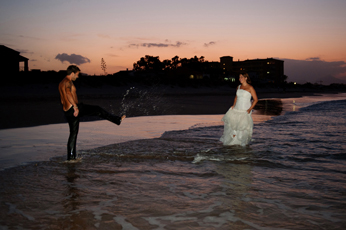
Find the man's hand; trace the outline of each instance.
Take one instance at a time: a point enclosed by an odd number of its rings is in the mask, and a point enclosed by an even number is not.
[[[79,111],[78,107],[74,107],[74,116],[77,117],[79,113]]]

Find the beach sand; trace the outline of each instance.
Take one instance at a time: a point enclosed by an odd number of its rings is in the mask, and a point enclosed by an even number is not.
[[[79,151],[127,141],[160,137],[165,131],[184,130],[192,127],[222,125],[221,119],[233,102],[233,96],[220,90],[217,93],[207,92],[196,94],[178,94],[167,96],[163,96],[157,93],[150,96],[157,98],[159,102],[167,107],[162,114],[145,114],[146,116],[135,116],[126,118],[119,127],[105,120],[100,120],[85,122],[81,122],[77,146]],[[66,144],[69,133],[68,126],[64,119],[57,96],[52,96],[47,91],[45,95],[32,95],[26,98],[13,95],[8,101],[3,100],[1,104],[3,113],[1,118],[0,143],[1,152],[0,161],[0,170],[29,162],[42,161],[47,161],[52,157],[66,155]],[[319,101],[336,100],[345,98],[345,94],[331,94],[311,96],[303,96],[305,93],[297,94],[291,93],[279,94],[282,96],[289,96],[289,98],[277,98],[279,93],[259,93],[260,102],[253,114],[254,123],[262,122],[288,111],[296,111],[301,106]],[[109,109],[112,104],[122,104],[121,92],[118,97],[94,93],[88,94],[81,93],[85,103],[96,104]],[[264,99],[262,95],[266,95],[268,99]],[[156,99],[150,102],[154,104]]]
[[[127,111],[128,116],[119,127],[105,120],[98,120],[81,122],[77,145],[80,158],[75,162],[66,162],[66,144],[69,133],[68,126],[63,117],[55,86],[50,89],[36,86],[26,92],[27,87],[0,92],[2,110],[9,118],[1,122],[11,128],[0,128],[0,143],[1,199],[1,229],[23,228],[28,229],[185,229],[231,229],[305,227],[309,229],[324,228],[337,229],[344,224],[344,184],[342,166],[342,139],[344,132],[341,127],[344,118],[334,125],[335,115],[340,114],[345,102],[319,104],[296,112],[301,108],[321,101],[346,100],[346,94],[333,94],[315,95],[311,92],[285,93],[258,91],[260,101],[253,112],[254,127],[253,142],[245,148],[234,146],[223,146],[218,140],[223,130],[221,119],[232,104],[235,92],[228,88],[190,89],[140,89],[125,97],[128,88],[90,89],[79,89],[80,100],[86,103],[98,104],[113,112]],[[333,129],[339,132],[340,136],[329,135]],[[336,111],[326,118],[323,113]],[[271,118],[286,113],[286,116]]]
[[[131,117],[161,115],[207,115],[224,114],[233,103],[235,93],[235,89],[228,86],[216,87],[186,87],[186,88],[170,86],[127,86],[115,87],[107,86],[96,88],[84,87],[77,87],[77,92],[80,102],[93,105],[98,105],[106,110],[116,114],[121,115],[126,108],[126,117]],[[57,87],[55,84],[45,85],[32,85],[0,87],[0,108],[2,112],[0,114],[0,129],[4,129],[36,126],[41,125],[66,123],[61,104]],[[259,100],[271,98],[296,98],[307,96],[319,95],[329,93],[334,94],[337,92],[328,92],[316,90],[301,89],[296,91],[269,88],[265,89],[256,89]],[[267,107],[267,112],[278,112],[271,111],[271,106]],[[96,120],[94,119],[84,119],[84,121]],[[132,107],[130,109],[124,107]]]

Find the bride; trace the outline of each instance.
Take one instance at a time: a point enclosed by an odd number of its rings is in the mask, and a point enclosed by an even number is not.
[[[223,142],[223,145],[238,145],[245,146],[251,141],[253,129],[253,121],[251,116],[252,110],[255,106],[258,101],[255,89],[250,85],[251,81],[249,76],[246,72],[239,75],[239,80],[241,84],[238,86],[236,94],[233,105],[231,107],[227,112],[222,119],[224,123],[224,132],[220,139],[221,142]],[[254,99],[251,103],[251,96]]]

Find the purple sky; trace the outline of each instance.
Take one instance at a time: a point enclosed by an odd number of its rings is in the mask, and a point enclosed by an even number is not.
[[[241,60],[274,57],[285,61],[285,73],[290,81],[315,83],[321,81],[325,84],[346,80],[346,0],[245,0],[241,1],[223,0],[179,0],[175,1],[93,0],[32,0],[28,1],[16,0],[2,0],[0,10],[0,44],[4,45],[21,52],[22,55],[30,59],[29,69],[54,70],[65,69],[71,63],[78,64],[83,72],[90,74],[101,74],[101,57],[106,61],[108,74],[121,70],[132,69],[133,63],[146,55],[159,56],[161,60],[170,59],[176,55],[182,57],[204,56],[206,61],[219,61],[220,56],[233,56],[235,60]]]

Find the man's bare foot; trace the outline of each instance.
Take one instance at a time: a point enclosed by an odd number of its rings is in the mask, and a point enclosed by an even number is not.
[[[123,121],[126,117],[126,115],[124,115],[121,117],[121,121]]]

